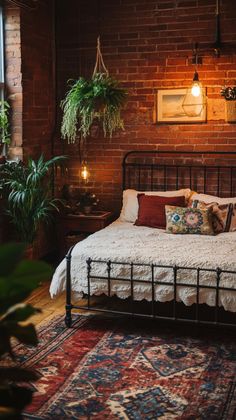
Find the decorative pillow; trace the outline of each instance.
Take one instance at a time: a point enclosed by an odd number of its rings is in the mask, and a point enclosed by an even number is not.
[[[211,210],[207,208],[203,209],[187,207],[187,208],[168,206],[165,207],[166,215],[166,230],[168,233],[181,234],[192,234],[213,235],[214,233],[212,225],[211,214]]]
[[[192,201],[197,200],[204,202],[208,204],[211,203],[226,204],[235,203],[236,205],[236,197],[223,198],[211,195],[194,193],[194,194],[191,195],[191,199]]]
[[[207,203],[196,200],[192,201],[192,207],[202,209],[208,208],[211,209],[212,215],[212,220],[214,232],[218,234],[219,233],[232,231],[236,231],[236,204],[232,203],[229,204]]]
[[[145,191],[147,192],[142,191],[138,191],[133,189],[128,189],[123,191],[123,204],[122,209],[120,215],[120,220],[123,221],[130,222],[134,223],[138,216],[138,210],[139,206],[138,202],[137,195],[141,193],[151,196],[172,197],[185,196],[186,202],[191,195],[191,190],[187,188],[186,189],[182,189],[174,191]]]
[[[142,194],[138,194],[139,209],[138,210],[138,217],[136,221],[135,220],[135,225],[152,227],[156,228],[165,229],[166,225],[165,209],[165,205],[181,206],[185,206],[185,196],[175,197],[167,197],[153,196]]]

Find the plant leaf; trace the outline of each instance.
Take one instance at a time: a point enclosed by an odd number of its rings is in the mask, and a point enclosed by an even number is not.
[[[10,385],[12,386],[4,387],[0,387],[0,413],[1,411],[1,407],[8,407],[12,409],[13,407],[13,415],[15,409],[16,415],[18,411],[18,415],[17,420],[21,419],[20,415],[20,411],[27,405],[32,401],[32,392],[29,388]]]
[[[31,306],[32,305],[22,303],[17,305],[13,306],[5,313],[3,318],[4,322],[9,321],[21,322],[24,321],[34,314],[41,312],[42,311],[38,309]]]
[[[11,306],[22,301],[23,299],[27,298],[32,291],[39,286],[42,281],[46,281],[51,277],[53,270],[47,263],[40,261],[36,261],[22,260],[18,265],[13,272],[7,277],[0,277],[0,314],[7,310]]]
[[[37,336],[35,328],[33,324],[29,324],[25,326],[23,326],[13,322],[12,323],[8,322],[7,325],[7,330],[10,336],[12,336],[18,339],[20,343],[21,342],[27,345],[37,346],[38,342]]]
[[[40,375],[32,370],[20,368],[16,366],[12,367],[0,367],[0,380],[1,384],[13,381],[16,382],[31,382],[38,380],[40,377]]]
[[[20,244],[11,243],[3,245],[2,245],[0,249],[0,277],[10,275],[8,274],[12,273],[16,266],[22,258],[26,245],[24,244]]]

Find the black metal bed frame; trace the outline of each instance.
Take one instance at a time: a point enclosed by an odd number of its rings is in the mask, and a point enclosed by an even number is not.
[[[66,311],[65,322],[68,328],[72,325],[71,309],[81,309],[96,312],[131,316],[198,324],[231,327],[236,328],[236,315],[223,310],[219,305],[220,291],[227,291],[236,293],[236,271],[224,270],[220,268],[185,267],[168,265],[121,262],[87,259],[87,305],[83,306],[72,304],[71,293],[71,263],[73,246],[66,255]],[[236,152],[224,152],[206,151],[202,152],[174,151],[130,151],[123,158],[123,189],[131,188],[144,191],[164,191],[171,188],[178,189],[181,182],[181,188],[195,188],[199,192],[230,196],[236,195],[236,167],[235,162]],[[91,282],[96,279],[98,281],[107,281],[107,296],[111,297],[112,284],[117,281],[130,282],[130,296],[128,306],[128,310],[124,311],[97,307],[91,304]],[[179,305],[181,305],[177,300],[177,288],[182,286],[196,289],[196,302],[191,309],[191,317],[179,315]],[[148,313],[141,313],[136,311],[135,306],[137,302],[134,298],[134,292],[135,284],[144,284],[150,286],[151,300]],[[159,311],[160,303],[155,301],[155,287],[159,285],[172,286],[174,297],[170,304],[171,308],[167,315]],[[200,289],[209,289],[215,291],[215,307],[210,309],[213,314],[213,319],[202,319],[202,309],[205,305],[200,302]],[[173,281],[165,282],[155,279],[155,271],[158,267],[173,270]],[[196,283],[186,283],[179,281],[178,276],[180,270],[190,270],[196,272]],[[150,270],[151,280],[143,279],[134,277],[134,269],[141,266]],[[126,277],[113,277],[113,268],[118,265],[128,266],[130,275]],[[204,271],[215,273],[215,285],[205,285],[201,283],[201,275]],[[221,286],[221,280],[224,273],[235,276],[235,288]],[[93,263],[106,265],[106,276],[96,276],[93,272]],[[222,319],[222,311],[225,312]],[[230,321],[226,315],[230,315]]]

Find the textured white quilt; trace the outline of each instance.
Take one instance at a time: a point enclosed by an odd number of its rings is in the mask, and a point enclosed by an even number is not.
[[[87,293],[87,267],[86,262],[88,258],[123,262],[152,263],[164,265],[171,265],[207,268],[218,268],[236,271],[236,232],[220,234],[216,236],[190,235],[179,235],[169,234],[162,230],[145,227],[135,226],[131,223],[123,222],[118,220],[108,227],[90,236],[75,246],[72,255],[71,271],[72,281],[72,290],[78,294]],[[236,275],[222,273],[220,286],[235,288],[235,292],[225,291],[220,291],[219,302],[226,310],[236,312]],[[50,287],[50,293],[53,298],[65,289],[66,279],[66,263],[64,259],[56,269]],[[177,298],[188,306],[196,302],[196,290],[192,287],[178,286],[177,291]],[[155,299],[162,302],[172,300],[174,296],[172,285],[155,285]],[[125,282],[114,280],[111,286],[111,294],[123,298],[130,296],[130,282]],[[151,300],[152,293],[150,284],[134,284],[134,300]],[[178,270],[177,282],[196,284],[196,272],[192,270]],[[108,294],[107,280],[91,280],[91,294],[99,295],[103,293]],[[130,278],[130,265],[112,265],[111,277]],[[155,268],[155,279],[173,283],[173,269],[165,268]],[[207,289],[200,289],[200,303],[206,303],[211,306],[215,306],[215,291]],[[134,266],[134,279],[140,278],[146,281],[151,279],[151,267],[138,267]],[[200,279],[200,285],[216,285],[216,273],[206,272],[201,272]],[[106,275],[107,271],[106,264],[99,264],[93,263],[91,274],[98,276]]]

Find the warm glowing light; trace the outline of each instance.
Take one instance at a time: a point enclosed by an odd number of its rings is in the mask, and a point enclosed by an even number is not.
[[[196,97],[200,96],[201,90],[201,88],[198,82],[194,82],[191,88],[191,92],[194,97]]]
[[[84,181],[88,181],[90,174],[88,166],[86,162],[83,162],[81,166],[80,175],[80,176]]]

